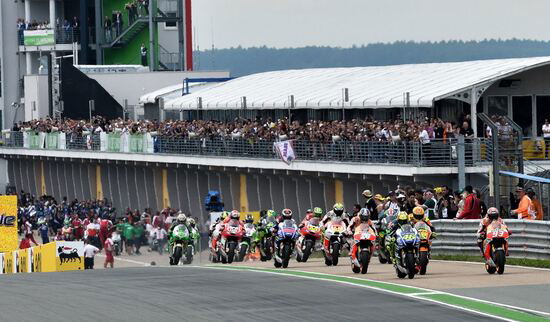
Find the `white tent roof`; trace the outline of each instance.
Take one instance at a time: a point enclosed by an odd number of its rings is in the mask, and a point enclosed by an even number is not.
[[[323,108],[341,108],[342,88],[349,88],[349,101],[344,105],[349,108],[384,108],[401,107],[405,106],[404,93],[410,92],[410,107],[432,107],[434,101],[468,90],[475,86],[487,85],[495,81],[526,70],[550,64],[550,57],[486,60],[449,63],[414,64],[387,66],[290,70],[260,73],[246,76],[218,84],[209,89],[174,99],[165,103],[165,109],[197,110],[198,98],[202,97],[202,108],[210,110],[217,109],[241,109],[242,96],[246,97],[246,109],[285,109],[289,107],[289,96],[294,94],[294,107],[318,109]]]
[[[158,98],[162,98],[166,101],[172,100],[182,96],[183,87],[183,83],[178,84],[162,88],[146,94],[142,95],[139,99],[139,104],[145,104],[149,103],[154,104]],[[193,93],[197,91],[209,88],[215,85],[217,83],[207,83],[202,82],[196,83],[189,84],[189,92]]]

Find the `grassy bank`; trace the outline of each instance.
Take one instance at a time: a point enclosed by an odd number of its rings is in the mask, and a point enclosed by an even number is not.
[[[514,265],[530,267],[545,268],[550,268],[550,260],[534,259],[509,258],[507,257],[506,264],[509,265]],[[448,260],[459,261],[480,262],[484,262],[480,256],[462,255],[432,255],[432,259],[437,260]]]

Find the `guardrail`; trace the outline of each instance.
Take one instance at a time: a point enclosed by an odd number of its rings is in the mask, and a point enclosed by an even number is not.
[[[519,258],[546,259],[550,259],[550,221],[534,221],[512,219],[504,220],[512,233],[509,239],[509,251],[510,257]],[[437,232],[437,239],[433,240],[432,249],[432,254],[461,255],[480,255],[480,251],[477,245],[477,230],[479,226],[479,220],[434,220],[432,222],[436,228]]]
[[[224,138],[220,137],[205,138],[176,136],[163,136],[147,133],[131,135],[127,133],[75,134],[67,134],[59,132],[46,133],[30,132],[9,132],[3,131],[1,139],[4,147],[55,150],[90,150],[104,152],[143,153],[157,153],[164,154],[273,159],[279,159],[274,147],[275,141],[258,140],[239,137]],[[325,143],[302,140],[293,140],[293,148],[297,160],[341,162],[395,164],[428,167],[457,167],[458,160],[456,140],[435,140],[428,144],[417,142],[404,142],[352,141],[338,140],[331,143]],[[473,166],[486,161],[490,161],[491,155],[487,151],[485,139],[472,139],[465,141],[465,166]]]

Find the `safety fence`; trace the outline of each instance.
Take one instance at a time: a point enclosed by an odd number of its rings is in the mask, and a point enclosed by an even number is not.
[[[56,150],[90,150],[106,152],[139,153],[160,153],[164,154],[273,159],[280,158],[274,148],[275,141],[242,138],[234,136],[227,138],[217,137],[201,138],[193,135],[185,136],[163,136],[152,133],[131,134],[127,133],[71,133],[53,132],[47,133],[26,131],[22,132],[14,132],[2,131],[1,144],[5,147]],[[295,158],[299,160],[364,163],[385,163],[418,166],[458,166],[458,144],[457,140],[433,140],[429,145],[418,142],[404,142],[354,141],[337,140],[330,143],[325,143],[306,140],[292,140],[292,146]],[[467,139],[464,144],[465,166],[472,166],[492,160],[486,139]]]
[[[54,272],[59,271],[84,270],[84,246],[83,242],[54,241],[50,243],[25,249],[11,251],[0,253],[0,265],[1,267],[0,274],[28,273],[37,272]]]
[[[504,221],[512,233],[509,239],[509,251],[510,257],[519,258],[546,259],[550,259],[550,221],[532,221],[524,220],[510,219]],[[439,255],[480,255],[480,251],[477,243],[477,232],[479,225],[479,220],[434,220],[432,222],[436,228],[437,232],[437,238],[433,241],[432,253]]]

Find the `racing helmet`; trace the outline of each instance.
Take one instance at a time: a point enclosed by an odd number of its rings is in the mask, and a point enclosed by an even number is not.
[[[277,215],[277,213],[273,210],[267,210],[267,217],[276,217]]]
[[[368,209],[364,208],[363,208],[359,211],[358,216],[361,222],[368,222],[368,221],[370,218],[370,213]]]
[[[185,223],[187,218],[185,214],[182,212],[180,212],[177,217],[177,222],[181,224]]]
[[[333,207],[333,211],[336,216],[342,216],[344,212],[344,206],[340,203],[335,203]]]
[[[409,217],[407,213],[408,212],[402,211],[398,214],[397,221],[399,225],[404,225],[408,223],[409,221]]]
[[[283,220],[287,220],[292,219],[292,210],[287,208],[286,208],[284,209],[283,209],[281,213],[282,215]]]
[[[321,218],[323,216],[323,212],[322,208],[318,207],[315,207],[313,211],[314,215],[314,217]]]
[[[418,207],[414,207],[412,211],[413,217],[416,221],[421,221],[424,217],[425,213],[424,208],[416,206]]]
[[[229,216],[229,212],[225,211],[223,211],[220,217],[222,221],[223,220],[225,219]]]
[[[195,219],[190,217],[187,221],[190,226],[193,227],[196,225]]]
[[[254,220],[253,216],[249,214],[250,215],[247,215],[245,219],[245,223],[253,223],[254,221]]]
[[[237,210],[233,210],[230,214],[230,218],[233,219],[237,219],[237,221],[240,217],[240,214]]]
[[[487,215],[490,220],[495,220],[499,218],[499,212],[497,208],[496,207],[492,207],[487,210]]]

